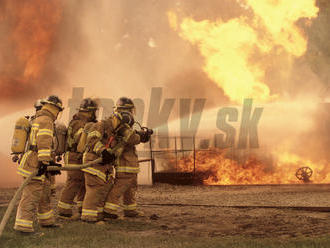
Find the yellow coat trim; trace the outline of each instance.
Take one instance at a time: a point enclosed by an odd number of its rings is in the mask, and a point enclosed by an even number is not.
[[[87,173],[94,175],[100,178],[106,182],[106,175],[102,172],[96,169],[89,167],[81,170]]]

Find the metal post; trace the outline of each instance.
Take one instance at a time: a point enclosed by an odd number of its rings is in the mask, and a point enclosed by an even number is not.
[[[150,155],[151,166],[152,174],[152,182],[154,181],[154,177],[155,165],[153,157],[152,144],[152,140],[151,136],[149,141]]]
[[[152,144],[152,139],[151,136],[149,141],[150,155],[150,159],[153,159]]]
[[[178,163],[178,159],[177,146],[177,138],[175,135],[175,149],[176,163],[176,169],[175,167],[176,171],[177,172]]]
[[[194,171],[193,174],[195,178],[196,168],[196,153],[195,140],[195,136],[193,136],[193,150],[194,164]]]

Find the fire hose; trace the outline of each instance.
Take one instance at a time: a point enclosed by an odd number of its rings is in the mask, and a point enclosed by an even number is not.
[[[28,183],[37,175],[38,171],[35,171],[25,179],[19,188],[18,188],[9,204],[3,217],[0,224],[0,236],[1,238],[4,229],[15,206],[20,195],[23,190]],[[80,170],[98,164],[102,162],[102,158],[100,158],[81,165],[75,165],[73,166],[67,165],[63,167],[53,166],[49,166],[47,167],[47,171],[61,171],[59,170],[68,171]]]
[[[4,229],[15,206],[17,202],[18,198],[25,187],[32,179],[34,177],[37,175],[38,171],[34,171],[30,176],[25,179],[19,188],[18,188],[9,204],[3,217],[0,224],[0,236],[1,238]],[[80,170],[98,164],[102,162],[102,158],[100,158],[81,165],[73,165],[75,166],[66,165],[63,167],[53,166],[49,166],[47,167],[47,171],[62,171],[60,170],[67,171],[71,171]],[[147,162],[147,161],[151,161],[151,159],[142,159],[144,160],[139,160],[138,163]]]

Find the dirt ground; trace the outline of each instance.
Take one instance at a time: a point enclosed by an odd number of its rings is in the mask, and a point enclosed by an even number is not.
[[[151,187],[139,187],[138,202],[142,205],[141,208],[147,216],[156,214],[160,217],[157,221],[161,228],[160,233],[179,234],[191,236],[232,236],[239,235],[257,237],[297,237],[302,236],[313,237],[330,233],[330,212],[320,212],[288,209],[264,208],[236,208],[224,206],[269,206],[330,207],[330,185],[297,185],[263,186],[175,186],[163,184]],[[156,206],[148,204],[187,204],[187,206]],[[188,205],[212,205],[205,207]]]
[[[147,236],[151,234],[176,235],[199,237],[214,237],[237,236],[271,238],[284,238],[317,237],[328,234],[330,230],[330,212],[322,212],[302,210],[286,209],[280,208],[293,206],[306,207],[330,207],[330,185],[291,185],[269,186],[179,186],[161,184],[152,186],[140,186],[138,193],[138,204],[146,216],[139,218],[139,222],[150,227],[144,231],[139,230],[138,234]],[[0,204],[4,205],[15,191],[0,189]],[[124,219],[128,221],[135,221],[137,220]],[[135,230],[130,230],[133,235]],[[243,208],[235,208],[239,206]]]

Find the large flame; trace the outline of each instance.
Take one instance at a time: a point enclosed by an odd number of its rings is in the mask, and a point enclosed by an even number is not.
[[[283,54],[293,57],[297,57],[301,56],[306,52],[307,42],[302,32],[297,25],[297,21],[303,18],[313,18],[317,16],[318,9],[315,5],[315,0],[245,0],[247,8],[252,9],[253,13],[252,17],[246,16],[231,19],[225,22],[220,19],[214,22],[208,20],[196,21],[191,18],[184,18],[178,25],[178,18],[176,14],[172,12],[167,13],[170,25],[174,30],[178,30],[181,37],[195,45],[197,45],[202,55],[205,59],[205,64],[203,70],[207,73],[208,77],[224,90],[225,94],[232,100],[238,102],[242,102],[242,99],[250,97],[260,101],[268,101],[276,97],[276,95],[272,95],[268,86],[265,81],[265,73],[268,65],[264,62],[263,57],[272,55],[277,56]],[[290,63],[291,59],[285,62]]]
[[[61,19],[62,11],[61,1],[55,0],[45,0],[23,1],[5,0],[3,4],[5,7],[5,12],[2,20],[6,25],[9,31],[7,39],[10,44],[9,51],[1,51],[2,56],[4,53],[8,58],[5,65],[1,68],[0,75],[0,84],[2,97],[10,97],[21,91],[26,94],[35,89],[35,87],[42,79],[46,64],[53,46],[58,26]]]
[[[227,157],[224,152],[218,149],[211,149],[208,151],[197,151],[195,156],[196,158],[195,163],[196,173],[203,176],[205,185],[228,185],[251,184],[289,184],[302,182],[297,179],[296,174],[297,170],[302,167],[308,167],[313,170],[313,174],[311,178],[311,182],[316,183],[330,183],[330,171],[329,164],[326,162],[315,163],[309,160],[303,159],[297,155],[286,152],[277,152],[275,165],[267,165],[254,157],[248,158],[245,162],[241,163]],[[192,172],[194,169],[194,156],[188,156],[177,161],[177,167],[180,172]]]

